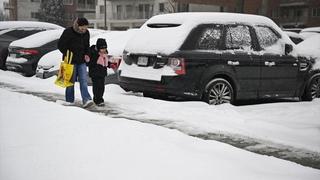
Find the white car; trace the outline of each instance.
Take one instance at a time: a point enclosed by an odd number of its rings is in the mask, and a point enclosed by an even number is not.
[[[37,65],[41,57],[45,54],[53,50],[57,49],[57,42],[63,31],[63,29],[58,29],[54,30],[50,30],[39,32],[30,36],[14,41],[9,45],[8,49],[9,55],[8,55],[6,64],[7,68],[11,70],[20,72],[26,76],[32,76],[36,73]]]
[[[298,33],[306,39],[310,37],[315,35],[320,34],[320,27],[312,27],[308,28],[302,29],[300,33]]]
[[[298,44],[302,42],[305,38],[301,35],[298,33],[290,31],[284,31],[295,44]]]
[[[297,50],[298,50],[300,55],[303,56],[308,57],[314,61],[315,61],[314,69],[320,69],[320,34],[318,34],[313,36],[311,37],[313,38],[309,38],[305,40],[296,46]]]

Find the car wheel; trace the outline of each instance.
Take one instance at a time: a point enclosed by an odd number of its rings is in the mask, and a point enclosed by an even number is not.
[[[306,101],[310,101],[316,98],[320,98],[320,74],[319,74],[315,76],[311,79],[311,80],[309,84],[308,84],[304,94],[302,97],[302,100]]]
[[[230,83],[226,80],[221,78],[217,78],[215,79],[214,79],[207,84],[204,96],[204,101],[208,103],[208,104],[217,105],[225,103],[231,103],[231,105],[234,101],[234,92],[233,88]]]

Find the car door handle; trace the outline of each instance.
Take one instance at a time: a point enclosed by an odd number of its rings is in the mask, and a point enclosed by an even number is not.
[[[230,65],[235,66],[240,65],[239,61],[227,61],[227,64]]]
[[[269,61],[265,61],[265,66],[270,66],[268,67],[275,66],[275,62],[270,61],[269,63]]]

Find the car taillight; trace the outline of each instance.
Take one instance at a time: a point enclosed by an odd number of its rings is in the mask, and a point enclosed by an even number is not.
[[[23,49],[21,50],[17,50],[17,54],[18,53],[21,55],[35,55],[39,53],[38,50],[32,49]]]
[[[186,74],[185,65],[185,60],[182,58],[169,58],[169,66],[174,70],[176,74],[181,75],[182,75]]]

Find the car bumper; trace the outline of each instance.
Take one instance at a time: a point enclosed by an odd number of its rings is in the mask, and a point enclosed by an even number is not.
[[[35,73],[33,69],[32,68],[33,65],[32,62],[31,62],[26,59],[22,58],[13,58],[9,56],[7,58],[6,65],[7,69],[13,71],[17,72],[21,72],[27,75],[34,75]]]
[[[185,97],[195,99],[200,99],[202,94],[200,91],[196,90],[195,89],[193,84],[187,83],[190,81],[184,77],[180,76],[168,77],[162,77],[160,82],[158,81],[153,81],[133,78],[118,76],[119,81],[119,85],[125,90],[127,91],[142,92],[146,92],[158,94],[164,94],[182,97]]]

